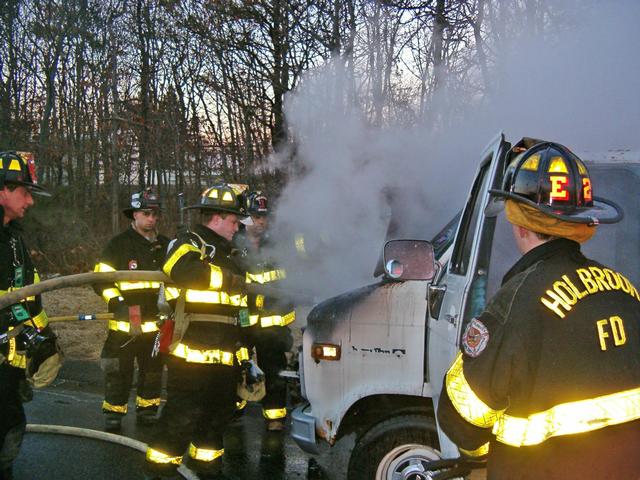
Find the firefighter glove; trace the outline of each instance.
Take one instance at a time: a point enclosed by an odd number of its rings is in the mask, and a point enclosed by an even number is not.
[[[55,336],[52,334],[44,340],[38,343],[29,349],[27,353],[27,365],[26,372],[29,383],[35,388],[43,388],[51,384],[55,379],[63,363],[64,356]]]
[[[244,400],[249,401],[260,401],[266,394],[266,386],[263,372],[254,362],[246,360],[241,362],[242,378],[242,382],[238,384],[237,391],[237,395]]]

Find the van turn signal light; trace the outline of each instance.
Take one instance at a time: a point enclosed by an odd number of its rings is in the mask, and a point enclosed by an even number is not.
[[[340,360],[341,356],[341,349],[340,345],[331,344],[327,343],[313,343],[311,350],[311,356],[318,364],[320,360],[336,361]]]

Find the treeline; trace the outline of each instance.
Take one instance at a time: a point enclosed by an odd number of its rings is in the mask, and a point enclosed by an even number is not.
[[[342,63],[352,83],[346,101],[358,103],[373,125],[447,122],[433,113],[433,100],[446,82],[449,94],[479,99],[493,88],[490,75],[497,46],[522,26],[536,32],[562,13],[548,0],[392,0],[1,0],[0,5],[0,147],[34,151],[41,181],[56,193],[52,201],[44,201],[33,213],[29,228],[34,248],[46,253],[41,268],[53,272],[85,268],[107,237],[125,224],[120,212],[131,192],[152,184],[169,200],[166,225],[176,223],[174,193],[184,191],[191,197],[214,178],[247,183],[276,192],[295,170],[295,155],[283,106],[286,93],[296,88],[304,74],[334,59]],[[279,171],[266,168],[266,158],[275,150],[290,158]]]

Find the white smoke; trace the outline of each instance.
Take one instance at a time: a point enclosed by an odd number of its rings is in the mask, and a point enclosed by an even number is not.
[[[338,64],[332,63],[322,70],[310,73],[286,101],[287,120],[296,140],[295,158],[304,173],[290,181],[279,199],[272,231],[278,233],[277,254],[293,274],[296,289],[307,290],[321,298],[373,282],[372,274],[380,255],[390,214],[389,198],[400,204],[405,223],[399,234],[405,237],[429,239],[463,207],[484,146],[502,129],[512,143],[528,136],[561,142],[577,152],[602,151],[615,147],[638,149],[640,141],[640,97],[637,81],[640,70],[640,57],[635,50],[640,43],[639,29],[640,5],[632,1],[596,2],[588,9],[583,1],[570,22],[561,22],[562,29],[541,39],[523,32],[496,55],[491,93],[475,104],[459,98],[465,105],[452,103],[457,96],[444,93],[439,104],[444,118],[448,112],[460,112],[457,119],[450,119],[450,127],[433,135],[426,125],[371,127],[358,107],[344,100],[350,96],[345,86],[351,84]],[[292,237],[297,233],[304,234],[306,257],[293,255]]]

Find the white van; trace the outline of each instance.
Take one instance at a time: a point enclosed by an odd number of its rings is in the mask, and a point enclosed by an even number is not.
[[[299,371],[302,393],[307,402],[293,411],[292,436],[302,449],[313,454],[323,453],[342,438],[349,437],[351,446],[344,465],[333,464],[333,477],[351,480],[426,480],[431,478],[427,465],[431,459],[458,457],[458,449],[438,427],[435,415],[445,373],[457,353],[460,336],[467,322],[482,311],[486,302],[499,288],[502,277],[519,257],[510,226],[489,195],[489,189],[501,187],[511,145],[500,133],[481,155],[478,171],[463,209],[429,242],[411,240],[388,242],[385,246],[385,276],[378,282],[324,301],[310,312],[304,332]],[[625,212],[625,218],[618,224],[601,226],[597,234],[582,248],[585,254],[624,273],[635,284],[640,283],[640,217],[636,207],[640,190],[640,162],[624,158],[630,152],[616,152],[595,161],[587,159],[595,193],[619,203]],[[403,268],[406,280],[394,279]]]

